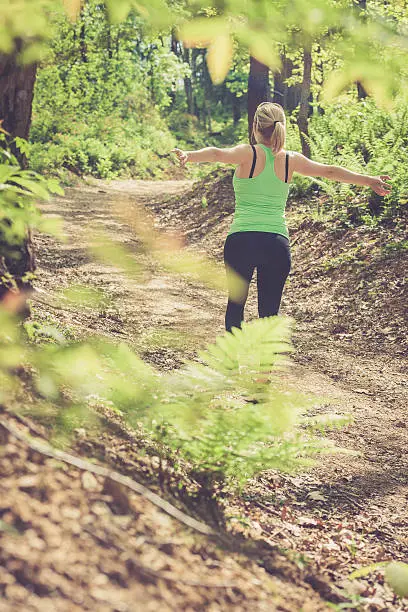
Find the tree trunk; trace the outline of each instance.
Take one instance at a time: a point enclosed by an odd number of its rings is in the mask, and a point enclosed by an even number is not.
[[[83,63],[87,63],[87,53],[86,38],[86,34],[85,21],[82,14],[81,13],[82,22],[81,20],[80,35],[80,48],[81,58]]]
[[[236,126],[241,118],[241,98],[238,98],[233,92],[232,95],[232,102],[233,118],[233,122],[234,126]]]
[[[193,91],[191,77],[186,75],[184,78],[184,85],[186,97],[188,113],[192,116],[194,114]],[[183,53],[183,61],[188,64],[191,68],[190,54],[190,50],[188,48],[184,48]]]
[[[171,33],[170,49],[177,57],[181,57],[183,55],[183,51],[181,47],[181,43],[178,40],[176,34],[176,29],[177,28],[173,27]]]
[[[36,65],[22,66],[17,63],[16,55],[20,49],[17,48],[15,53],[11,55],[0,54],[0,119],[3,119],[3,127],[10,134],[11,138],[20,137],[28,140],[31,119],[33,94],[36,75]],[[12,246],[3,240],[0,233],[0,301],[12,286],[4,277],[7,272],[11,275],[15,284],[19,290],[26,290],[31,288],[31,284],[23,279],[26,274],[35,270],[35,265],[31,233],[28,230],[26,240],[19,246]],[[27,167],[27,160],[11,145],[13,151],[23,167]]]
[[[0,54],[0,119],[3,119],[3,128],[10,134],[12,138],[19,137],[27,139],[29,132],[31,120],[31,112],[36,72],[37,67],[35,63],[28,66],[21,66],[17,63],[15,54],[8,56]],[[27,161],[24,155],[23,157],[16,148],[12,146],[13,152],[17,157],[23,167],[27,167]]]
[[[274,80],[273,87],[274,85],[273,94],[273,103],[280,104],[283,108],[287,108],[285,103],[286,97],[287,85],[285,84],[284,79],[283,70],[274,72]]]
[[[358,100],[362,100],[368,96],[368,94],[364,87],[360,81],[356,81]],[[358,0],[358,5],[360,13],[360,16],[363,21],[365,21],[366,1],[367,0]]]
[[[198,80],[197,76],[198,72],[198,61],[201,53],[200,49],[192,48],[189,55],[191,70],[191,87],[193,103],[192,107],[193,113],[191,113],[197,117],[199,124],[201,120],[201,110],[197,99],[197,95],[198,89],[197,84]]]
[[[107,48],[108,56],[109,60],[111,60],[113,56],[112,45],[112,40],[111,27],[109,23],[107,23]]]
[[[256,110],[259,104],[270,99],[269,74],[269,67],[255,59],[252,55],[250,58],[250,69],[248,81],[248,132],[249,140],[252,144],[254,141],[252,134],[253,121]]]
[[[274,83],[273,102],[280,104],[289,114],[299,105],[301,94],[301,85],[299,84],[288,86],[286,80],[292,76],[293,68],[293,63],[291,59],[286,56],[284,48],[280,55],[282,67],[281,71],[276,71],[274,74]]]
[[[367,97],[369,95],[360,81],[357,81],[356,83],[357,87],[357,91],[358,99],[361,100]]]
[[[321,97],[321,93],[323,89],[324,85],[324,69],[323,62],[321,58],[321,49],[320,44],[317,49],[317,56],[318,60],[315,64],[316,69],[315,76],[317,82],[319,86],[319,94],[317,100],[317,111],[320,116],[325,114],[324,108],[320,104]]]
[[[299,130],[303,155],[310,158],[311,153],[309,143],[305,137],[308,137],[308,125],[309,103],[311,88],[311,80],[312,60],[311,51],[306,48],[304,49],[303,60],[304,64],[303,69],[303,76],[301,90],[301,96],[297,121]]]
[[[206,60],[203,65],[204,96],[204,109],[206,121],[207,130],[211,135],[212,129],[212,123],[211,102],[213,98],[213,87]]]

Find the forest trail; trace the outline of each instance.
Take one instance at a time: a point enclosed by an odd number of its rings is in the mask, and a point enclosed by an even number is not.
[[[327,600],[342,602],[339,588],[350,597],[372,599],[373,610],[401,610],[387,586],[365,580],[359,591],[351,594],[357,587],[346,579],[352,569],[384,559],[408,559],[408,474],[407,383],[401,360],[387,353],[353,352],[350,346],[333,341],[323,324],[318,331],[302,316],[298,305],[306,303],[313,308],[313,286],[300,289],[290,282],[283,299],[282,313],[296,316],[294,365],[288,374],[303,390],[327,398],[322,411],[350,413],[354,420],[352,424],[328,435],[340,445],[361,452],[361,456],[339,454],[322,458],[312,471],[292,478],[268,473],[247,488],[245,498],[231,500],[231,510],[247,518],[250,534],[292,551],[311,601],[310,611],[319,609],[309,585]],[[193,357],[197,349],[223,331],[225,295],[164,271],[146,252],[140,251],[137,239],[128,226],[114,214],[115,201],[130,207],[142,204],[155,213],[158,227],[167,228],[174,213],[168,196],[186,193],[192,184],[187,181],[114,181],[109,184],[98,182],[90,185],[67,189],[65,197],[56,198],[43,207],[47,215],[62,215],[69,240],[63,245],[45,236],[36,237],[39,273],[34,314],[37,319],[60,324],[78,338],[90,333],[100,334],[132,344],[149,362],[162,369],[178,367],[184,359]],[[86,251],[87,236],[101,227],[115,240],[135,251],[142,268],[140,280],[130,280],[113,267],[93,260]],[[103,309],[56,307],[53,297],[56,291],[73,283],[81,283],[101,289],[109,299]],[[228,220],[226,216],[208,238],[197,240],[194,246],[219,259]],[[252,290],[247,313],[254,315],[255,302]],[[126,465],[126,451],[115,464]],[[326,580],[312,579],[314,571]],[[247,609],[238,605],[227,609]]]

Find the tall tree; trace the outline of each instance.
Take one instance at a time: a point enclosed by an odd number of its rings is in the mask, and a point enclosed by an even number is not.
[[[184,87],[186,96],[188,112],[190,115],[194,115],[194,109],[193,88],[191,76],[188,73],[184,78]],[[189,48],[183,48],[183,60],[191,69],[191,52]]]
[[[368,94],[364,87],[360,81],[356,82],[358,98],[360,100],[366,98]],[[360,12],[361,19],[364,20],[365,18],[366,4],[366,0],[358,0],[358,5]]]
[[[312,59],[311,51],[309,46],[305,46],[303,52],[303,72],[299,110],[297,121],[299,130],[303,155],[310,157],[310,146],[307,138],[309,134],[308,129],[309,97],[310,99],[311,85]]]
[[[27,66],[20,65],[18,57],[22,47],[22,41],[17,40],[15,51],[9,55],[4,54],[0,54],[0,117],[3,121],[3,127],[14,139],[16,136],[27,139],[31,121],[33,93],[37,67],[35,63]],[[20,159],[22,166],[26,166],[26,158],[20,154],[19,150],[14,150],[16,156]]]
[[[26,66],[19,64],[18,56],[22,46],[22,41],[17,40],[15,49],[10,55],[0,54],[0,117],[3,121],[3,128],[8,132],[11,141],[16,137],[27,139],[29,132],[31,120],[33,94],[37,65],[33,64]],[[30,283],[25,280],[27,273],[34,272],[35,268],[31,233],[28,229],[26,237],[19,249],[0,239],[0,301],[9,290],[9,282],[6,277],[10,275],[19,290],[30,289]],[[27,165],[26,157],[11,143],[11,147],[23,168]]]
[[[259,104],[270,99],[269,72],[269,68],[267,66],[251,56],[250,59],[250,68],[248,80],[248,134],[250,142],[254,142],[252,131],[253,121],[256,109]]]
[[[294,85],[288,86],[286,81],[292,76],[293,70],[293,61],[287,55],[285,47],[280,51],[281,69],[274,72],[274,79],[273,102],[280,104],[288,113],[292,113],[299,104],[301,93],[301,85],[298,83]]]

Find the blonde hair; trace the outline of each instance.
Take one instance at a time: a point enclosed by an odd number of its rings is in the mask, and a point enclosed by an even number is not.
[[[257,108],[254,116],[252,132],[255,139],[255,129],[271,147],[273,153],[277,153],[284,147],[286,134],[286,120],[283,108],[278,104],[270,102],[262,102]]]

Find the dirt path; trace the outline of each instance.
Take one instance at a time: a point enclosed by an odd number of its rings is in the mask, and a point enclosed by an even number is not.
[[[131,230],[115,218],[114,207],[118,202],[126,206],[134,206],[140,203],[146,206],[154,199],[160,198],[160,194],[176,194],[185,191],[192,183],[179,181],[154,182],[142,181],[122,182],[115,189],[104,184],[99,189],[91,186],[67,190],[66,197],[54,200],[43,208],[48,215],[61,215],[64,220],[64,231],[69,238],[66,244],[61,245],[45,236],[37,237],[39,276],[38,289],[44,292],[44,301],[52,302],[53,292],[75,283],[88,285],[102,290],[106,297],[107,306],[98,313],[91,309],[86,309],[74,318],[69,310],[57,313],[59,320],[72,329],[73,335],[96,333],[123,340],[135,346],[160,367],[174,368],[183,357],[193,355],[196,344],[222,331],[222,306],[218,294],[201,287],[189,285],[182,279],[161,270],[155,262],[141,251],[139,242]],[[140,278],[132,281],[124,277],[121,271],[92,259],[86,251],[88,242],[100,228],[112,239],[136,252],[141,266]],[[166,350],[166,340],[170,346],[177,331],[187,345],[187,351],[180,355],[180,351]],[[57,310],[49,308],[50,317]],[[161,349],[155,345],[161,343],[165,344]]]
[[[250,486],[242,499],[233,500],[231,507],[248,519],[249,531],[287,551],[304,575],[304,580],[323,596],[336,601],[333,592],[341,593],[366,610],[408,610],[394,599],[390,590],[371,578],[355,583],[347,580],[350,571],[365,564],[391,559],[408,560],[408,476],[407,381],[402,360],[389,354],[370,356],[333,340],[323,324],[317,333],[294,305],[309,300],[312,308],[313,292],[292,282],[286,292],[282,314],[296,314],[295,363],[290,375],[306,391],[326,396],[336,411],[353,415],[354,424],[330,435],[338,444],[361,452],[362,456],[338,455],[323,458],[316,469],[302,476],[284,477],[268,473]],[[46,213],[62,215],[69,240],[64,246],[44,236],[37,238],[40,289],[35,308],[36,318],[61,323],[76,338],[94,332],[131,343],[152,363],[163,369],[178,367],[184,358],[194,356],[196,348],[223,331],[224,297],[217,292],[166,273],[143,252],[137,255],[144,269],[140,280],[130,281],[113,267],[93,261],[86,252],[87,232],[103,227],[112,238],[137,251],[138,241],[127,226],[115,219],[112,202],[124,201],[130,208],[140,202],[156,212],[159,226],[166,227],[170,210],[160,203],[171,194],[181,194],[189,188],[189,182],[117,181],[67,190],[65,198],[57,198],[45,207]],[[79,313],[68,307],[62,311],[50,305],[55,291],[73,283],[82,283],[102,289],[108,299],[103,310],[83,309]],[[211,253],[220,248],[228,221],[227,217],[213,233],[211,244],[201,240],[200,247]],[[313,571],[325,577],[326,582],[313,581]],[[254,314],[255,305],[252,293],[248,312]],[[330,583],[335,591],[325,591]]]

